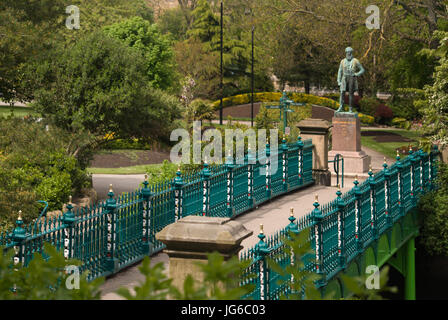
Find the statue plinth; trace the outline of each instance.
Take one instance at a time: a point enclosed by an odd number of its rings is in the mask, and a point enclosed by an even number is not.
[[[332,151],[329,152],[329,159],[332,160],[339,153],[344,159],[344,174],[347,175],[363,174],[368,172],[371,159],[361,148],[361,130],[360,121],[356,113],[346,113],[340,112],[335,114],[333,120],[332,143]],[[330,171],[334,174],[334,168],[330,165]]]

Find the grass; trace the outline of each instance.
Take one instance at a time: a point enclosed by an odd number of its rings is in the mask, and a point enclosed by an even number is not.
[[[374,137],[365,137],[361,136],[361,144],[366,147],[376,151],[390,158],[395,159],[396,155],[396,150],[399,148],[407,145],[418,146],[418,139],[420,136],[418,132],[409,130],[400,130],[395,128],[393,129],[381,129],[361,130],[364,131],[385,131],[397,134],[410,139],[414,140],[416,141],[411,143],[409,142],[379,142],[375,141]]]
[[[151,167],[152,168],[158,168],[162,166],[162,164],[150,164],[146,165],[140,165],[128,167],[114,168],[88,168],[87,171],[91,174],[118,174],[122,175],[133,174],[143,174],[147,173],[147,168]]]
[[[23,117],[27,115],[36,115],[38,114],[31,109],[32,108],[26,107],[15,107],[13,108],[14,112],[14,117]],[[10,115],[11,113],[11,107],[9,106],[0,106],[0,117],[6,117]]]

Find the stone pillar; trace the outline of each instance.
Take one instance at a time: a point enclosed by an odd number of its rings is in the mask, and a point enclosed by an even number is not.
[[[313,152],[313,177],[317,184],[320,185],[331,186],[331,172],[329,171],[328,162],[329,138],[329,131],[332,125],[328,121],[320,119],[304,119],[296,125],[300,129],[302,140],[311,139],[314,145]]]
[[[368,172],[371,159],[365,152],[361,150],[361,132],[360,121],[357,114],[343,113],[335,113],[335,117],[333,119],[332,142],[332,151],[330,151],[328,156],[332,161],[337,154],[343,155],[344,161],[344,175],[350,175],[362,174]],[[334,171],[333,165],[329,168],[333,173]]]
[[[253,231],[249,231],[240,223],[227,218],[202,217],[198,216],[189,216],[169,225],[156,234],[156,239],[162,242],[167,246],[164,252],[168,254],[169,258],[169,277],[173,279],[173,283],[179,290],[183,290],[183,284],[186,277],[190,274],[197,281],[203,281],[203,275],[200,268],[195,264],[198,262],[207,262],[207,254],[216,251],[223,255],[226,260],[238,254],[242,248],[241,243],[242,241],[253,234]]]

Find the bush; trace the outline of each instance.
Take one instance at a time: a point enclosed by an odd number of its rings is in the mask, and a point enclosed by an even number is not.
[[[389,124],[394,115],[392,110],[391,109],[391,108],[384,104],[379,104],[376,109],[375,114],[375,118],[378,123],[383,124]]]
[[[422,116],[420,112],[421,107],[419,101],[425,98],[424,90],[417,89],[411,88],[400,88],[393,93],[389,103],[392,110],[395,116],[411,121],[418,118]]]
[[[407,119],[403,118],[396,117],[392,119],[392,125],[399,128],[405,129],[409,129],[409,128],[411,124]]]
[[[57,210],[62,208],[63,204],[67,202],[70,195],[76,195],[81,193],[82,189],[90,186],[90,180],[77,158],[67,153],[67,147],[75,137],[68,135],[60,129],[51,127],[47,130],[43,124],[16,118],[0,119],[0,221],[3,226],[13,223],[17,219],[17,210],[22,210],[25,223],[39,216],[41,206],[35,201],[44,200],[49,203],[49,210]]]
[[[421,215],[422,224],[421,241],[426,251],[430,254],[435,254],[448,256],[448,183],[448,164],[440,163],[439,166],[438,177],[436,181],[439,190],[424,195],[419,202],[418,209]]]
[[[375,121],[375,118],[371,116],[360,113],[358,113],[358,117],[359,117],[361,123],[364,124],[369,125],[373,125]]]
[[[360,107],[360,111],[367,115],[374,116],[376,111],[377,107],[380,103],[378,100],[378,99],[371,97],[365,97],[361,99],[359,103]]]

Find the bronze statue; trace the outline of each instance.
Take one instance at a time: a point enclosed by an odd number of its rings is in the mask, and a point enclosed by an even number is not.
[[[357,77],[361,76],[365,71],[359,60],[353,57],[353,50],[351,47],[347,47],[345,51],[346,53],[346,58],[341,61],[338,74],[338,78],[337,80],[340,87],[340,108],[335,112],[341,112],[343,109],[345,93],[348,91],[349,93],[349,112],[352,113],[353,102],[354,92],[358,92],[358,86]],[[357,68],[360,71],[356,71]]]

